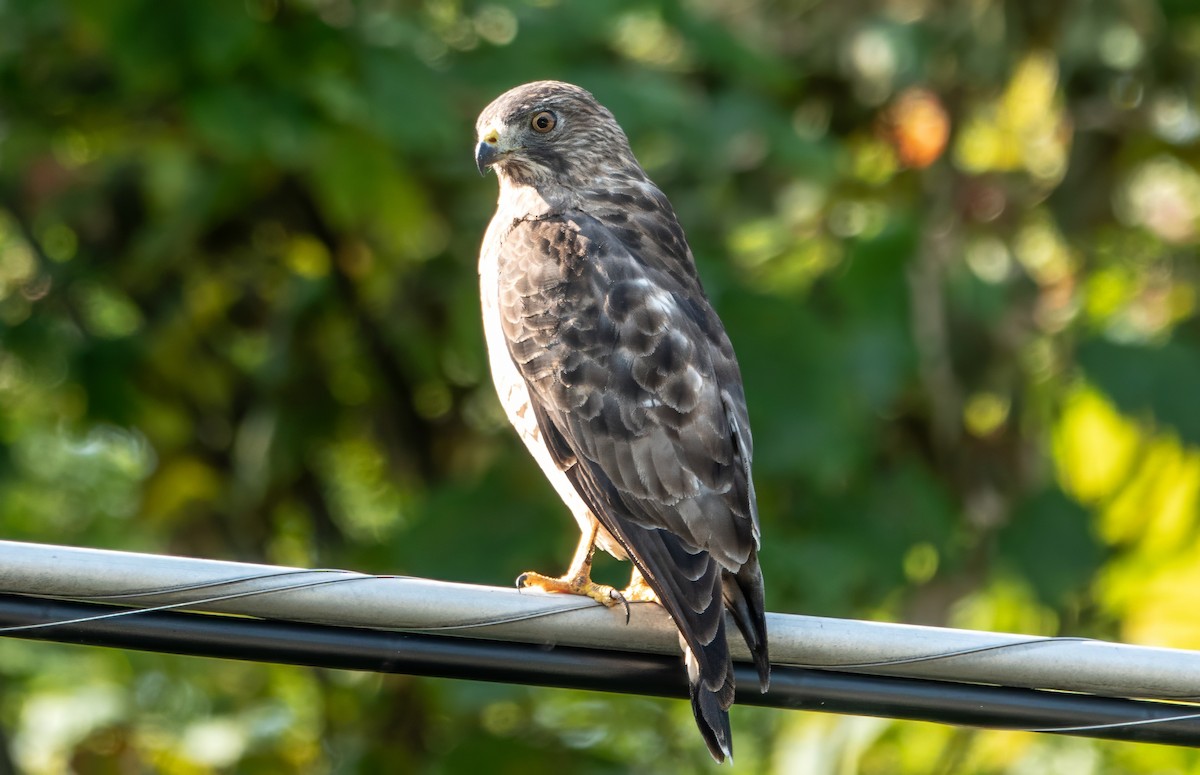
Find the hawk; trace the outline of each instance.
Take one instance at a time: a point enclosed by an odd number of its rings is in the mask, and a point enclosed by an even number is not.
[[[483,319],[493,381],[509,419],[577,521],[583,535],[568,572],[558,579],[531,572],[521,574],[516,585],[585,595],[610,606],[643,599],[661,602],[678,628],[687,666],[693,715],[711,753],[719,763],[732,754],[728,710],[734,699],[734,679],[723,614],[728,609],[752,652],[762,692],[767,690],[770,669],[758,548],[760,531],[751,473],[752,443],[741,377],[731,342],[701,286],[687,241],[669,202],[641,168],[614,116],[582,88],[563,82],[539,81],[508,90],[483,110],[477,122],[476,163],[481,174],[493,168],[499,177],[499,204],[482,243],[479,266]],[[589,579],[595,546],[634,565],[630,587],[622,592]]]

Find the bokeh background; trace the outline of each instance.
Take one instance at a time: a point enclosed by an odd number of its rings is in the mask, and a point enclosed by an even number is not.
[[[554,572],[568,562],[576,528],[506,425],[486,375],[474,265],[497,185],[473,169],[473,118],[498,93],[525,80],[559,78],[585,85],[616,113],[649,173],[672,198],[741,359],[754,428],[770,610],[1200,648],[1200,258],[1200,11],[1193,0],[1048,3],[1041,0],[672,0],[572,3],[565,0],[207,0],[7,0],[0,4],[0,533],[4,538],[503,584],[528,567]],[[0,640],[0,771],[39,773],[588,773],[712,771],[684,702],[191,659]],[[739,707],[734,713],[738,773],[1198,773],[1200,755],[1179,749]],[[625,569],[602,562],[597,576],[620,584]]]

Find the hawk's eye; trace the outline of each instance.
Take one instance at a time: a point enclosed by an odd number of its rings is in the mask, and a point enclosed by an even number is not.
[[[556,117],[551,111],[540,111],[531,118],[531,126],[536,132],[546,134],[555,128],[557,121]]]

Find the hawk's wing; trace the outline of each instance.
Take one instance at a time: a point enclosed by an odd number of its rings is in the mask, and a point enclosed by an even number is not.
[[[767,670],[761,584],[756,554],[759,531],[750,474],[751,445],[740,378],[729,341],[698,285],[639,260],[602,224],[581,212],[520,221],[504,236],[499,261],[499,307],[510,354],[529,387],[531,401],[550,452],[605,528],[623,545],[675,621],[694,658],[693,684],[702,678],[704,691],[692,698],[718,738],[728,739],[726,710],[734,697],[723,612],[726,597],[764,678]]]

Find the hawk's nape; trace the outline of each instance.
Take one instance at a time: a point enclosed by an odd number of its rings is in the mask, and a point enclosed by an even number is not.
[[[478,121],[477,165],[497,170],[501,194],[479,256],[482,304],[493,378],[508,417],[579,523],[583,537],[570,570],[561,579],[522,573],[519,584],[588,595],[608,605],[634,598],[659,600],[677,625],[685,654],[694,714],[712,755],[720,762],[732,752],[728,713],[735,689],[723,615],[727,608],[749,646],[765,692],[769,678],[762,577],[758,562],[759,524],[751,473],[752,443],[740,373],[729,339],[702,289],[689,248],[669,202],[643,172],[613,116],[582,88],[547,80],[514,88],[486,107]],[[633,560],[635,580],[625,594],[590,581],[591,554],[596,544],[618,557]]]

